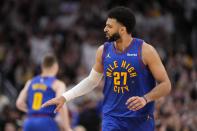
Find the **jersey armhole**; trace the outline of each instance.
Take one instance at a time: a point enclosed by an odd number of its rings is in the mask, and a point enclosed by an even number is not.
[[[140,42],[140,44],[138,48],[138,56],[140,64],[143,70],[144,69],[146,68],[146,66],[143,61],[142,58],[142,48],[144,41],[142,40],[140,40],[139,44]]]
[[[106,55],[106,51],[107,43],[104,43],[104,45],[102,55],[102,64],[104,68],[104,59]]]

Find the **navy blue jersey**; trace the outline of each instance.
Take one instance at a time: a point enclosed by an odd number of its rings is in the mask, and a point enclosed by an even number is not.
[[[57,79],[54,77],[45,77],[37,76],[32,79],[30,84],[28,88],[27,102],[28,110],[28,115],[48,115],[53,117],[55,116],[54,111],[54,110],[56,106],[50,106],[43,108],[41,108],[41,105],[45,102],[55,97],[56,95],[53,89],[52,90],[52,86],[53,82]]]
[[[154,108],[154,102],[152,102],[148,103],[145,107],[139,110],[134,112],[134,111],[129,110],[125,104],[128,99],[133,96],[143,96],[155,87],[156,83],[148,67],[143,64],[141,56],[143,40],[137,39],[138,38],[133,38],[132,42],[130,44],[125,50],[124,52],[119,53],[115,47],[115,46],[114,42],[106,42],[104,45],[103,57],[104,75],[105,82],[104,84],[104,88],[103,93],[104,91],[103,111],[104,115],[118,116],[123,117],[132,117],[143,116],[149,114],[153,114]]]

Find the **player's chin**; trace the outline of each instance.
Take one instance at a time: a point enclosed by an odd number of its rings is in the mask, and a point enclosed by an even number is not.
[[[105,36],[109,41],[110,37],[109,34],[106,34]]]
[[[111,39],[111,37],[105,37],[107,38],[107,42],[108,40],[109,42],[114,40]]]

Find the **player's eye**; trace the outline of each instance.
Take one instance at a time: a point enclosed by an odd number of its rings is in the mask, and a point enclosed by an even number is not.
[[[107,29],[108,28],[112,28],[112,26],[108,24],[106,24]]]

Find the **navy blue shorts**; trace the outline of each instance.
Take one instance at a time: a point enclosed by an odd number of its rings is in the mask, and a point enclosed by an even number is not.
[[[138,117],[117,117],[111,116],[107,115],[109,116],[105,116],[103,117],[102,126],[102,131],[154,131],[154,120],[153,116],[147,115],[148,116]]]
[[[52,117],[30,117],[26,119],[23,125],[23,127],[24,131],[59,131],[58,125],[57,124]]]

